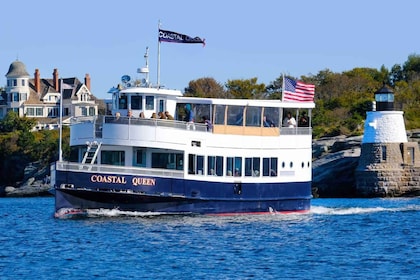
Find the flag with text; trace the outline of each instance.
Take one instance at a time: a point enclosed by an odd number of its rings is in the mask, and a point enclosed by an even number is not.
[[[201,39],[200,37],[191,37],[187,35],[174,32],[166,30],[159,29],[159,42],[164,42],[181,43],[185,43],[192,44],[199,43],[203,44],[204,47],[205,45],[205,39]]]

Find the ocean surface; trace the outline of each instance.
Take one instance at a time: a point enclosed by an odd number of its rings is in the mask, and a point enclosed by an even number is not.
[[[0,279],[206,279],[420,279],[420,198],[388,199],[313,199],[311,213],[303,214],[275,214],[220,217],[208,216],[176,216],[133,214],[115,211],[93,211],[89,217],[81,219],[53,219],[54,198],[50,197],[37,198],[0,198]]]

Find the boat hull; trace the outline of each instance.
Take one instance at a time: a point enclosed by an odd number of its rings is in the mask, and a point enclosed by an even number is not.
[[[162,213],[217,214],[264,213],[277,212],[301,212],[310,210],[311,190],[311,182],[271,183],[214,182],[194,180],[187,180],[183,178],[142,177],[127,175],[105,175],[63,171],[57,171],[57,185],[55,189],[55,209],[57,214],[61,209],[77,209],[81,210],[96,209],[117,209],[123,211],[156,212]],[[101,182],[96,182],[101,178]]]

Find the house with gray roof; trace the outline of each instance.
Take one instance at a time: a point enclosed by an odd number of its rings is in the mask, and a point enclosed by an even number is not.
[[[36,69],[32,79],[29,75],[24,64],[20,60],[12,62],[6,75],[7,80],[7,84],[0,97],[0,119],[4,118],[8,111],[13,110],[20,116],[24,116],[36,118],[42,123],[50,123],[55,121],[60,115],[60,104],[61,94],[63,97],[63,118],[67,119],[74,116],[93,116],[98,114],[98,100],[90,91],[90,78],[89,73],[85,75],[84,83],[75,77],[69,78],[60,78],[57,68],[52,72],[52,78],[41,78],[39,69]]]

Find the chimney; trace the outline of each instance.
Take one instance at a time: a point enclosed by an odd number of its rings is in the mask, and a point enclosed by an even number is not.
[[[91,81],[90,76],[91,75],[87,74],[85,76],[84,82],[89,91],[92,89],[90,89],[91,85]]]
[[[53,85],[56,91],[58,92],[60,90],[59,83],[58,71],[57,68],[55,68],[53,74]]]
[[[35,69],[34,78],[34,84],[36,93],[40,94],[40,74],[39,69]]]

